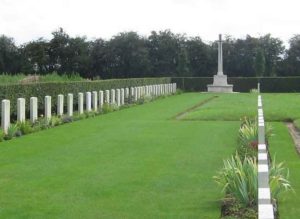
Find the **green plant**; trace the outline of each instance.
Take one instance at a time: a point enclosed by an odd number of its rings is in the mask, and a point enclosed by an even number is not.
[[[39,83],[17,84],[9,84],[9,85],[0,83],[0,95],[1,99],[7,99],[11,100],[11,113],[17,113],[17,105],[15,100],[20,97],[22,93],[22,97],[28,100],[32,97],[37,97],[39,101],[38,102],[38,110],[44,110],[44,98],[47,94],[52,97],[52,107],[55,108],[57,107],[57,94],[62,94],[73,93],[74,97],[74,103],[78,102],[78,93],[81,92],[94,91],[105,90],[109,90],[115,88],[122,88],[146,85],[170,83],[171,78],[170,80],[169,76],[164,78],[139,78],[117,79],[104,80],[94,81],[69,81],[61,80],[58,82],[45,82]],[[54,78],[57,76],[48,76]]]
[[[61,117],[57,116],[51,116],[50,120],[49,121],[49,126],[54,127],[54,126],[58,126],[58,125],[62,124],[62,120]]]
[[[33,125],[35,131],[47,129],[49,128],[49,122],[50,120],[45,117],[41,117],[34,123],[34,127]]]
[[[222,191],[227,195],[231,196],[237,201],[244,207],[248,207],[253,206],[257,204],[257,194],[258,190],[257,185],[257,165],[256,158],[249,157],[245,157],[242,161],[237,152],[236,155],[231,157],[231,158],[223,161],[224,167],[220,170],[216,176],[214,176],[214,180],[222,187]]]
[[[257,153],[258,141],[258,126],[256,120],[257,119],[249,119],[251,118],[244,117],[238,134],[238,152],[239,156],[243,159],[247,156],[256,157]]]
[[[258,90],[256,89],[250,89],[250,93],[258,93]]]
[[[277,200],[280,193],[287,191],[292,190],[292,187],[289,180],[289,169],[285,167],[284,163],[282,162],[277,164],[276,162],[276,158],[274,157],[271,164],[269,176],[269,183],[271,191],[272,197],[273,199]]]
[[[0,142],[2,142],[4,140],[5,134],[3,130],[1,128],[0,131]]]
[[[114,110],[113,106],[111,104],[105,103],[104,103],[102,107],[101,112],[104,114],[111,112],[115,111]]]
[[[5,140],[9,140],[16,136],[17,131],[18,133],[18,128],[17,124],[11,124],[8,129],[7,132],[7,133],[4,137]]]
[[[18,128],[21,132],[24,136],[25,135],[33,132],[34,130],[31,123],[28,121],[23,121],[25,122],[21,122],[17,123]]]

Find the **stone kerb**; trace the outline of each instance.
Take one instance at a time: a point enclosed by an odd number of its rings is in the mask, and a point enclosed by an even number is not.
[[[267,148],[265,142],[265,126],[262,105],[262,100],[260,94],[258,97],[258,218],[261,219],[274,219],[274,215],[273,206],[271,202],[271,194],[269,184],[269,170],[268,153]]]
[[[18,98],[17,101],[17,121],[20,122],[25,122],[26,118],[25,117],[25,99],[23,98]]]

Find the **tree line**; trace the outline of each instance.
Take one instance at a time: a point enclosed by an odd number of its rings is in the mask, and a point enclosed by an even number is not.
[[[53,32],[51,40],[40,39],[16,46],[14,39],[4,35],[0,35],[0,73],[15,74],[20,72],[30,74],[36,73],[42,75],[53,71],[66,74],[78,73],[84,78],[101,78],[105,79],[112,78],[149,77],[172,76],[191,76],[202,77],[214,75],[217,71],[217,42],[204,43],[200,37],[188,37],[184,34],[176,34],[168,30],[158,32],[154,31],[147,37],[141,36],[134,32],[122,32],[108,40],[101,39],[89,40],[85,37],[71,37],[61,28]],[[226,35],[223,46],[224,72],[229,76],[242,76],[246,77],[259,76],[300,76],[300,35],[296,35],[290,39],[288,50],[284,46],[283,41],[268,34],[260,37],[252,37],[248,34],[245,39],[235,39]]]

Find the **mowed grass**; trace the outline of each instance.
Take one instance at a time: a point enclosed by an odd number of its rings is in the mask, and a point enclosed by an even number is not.
[[[262,94],[263,107],[265,120],[270,123],[274,128],[274,137],[271,137],[270,142],[270,147],[272,156],[276,156],[277,162],[285,162],[290,171],[290,177],[291,183],[294,189],[295,193],[286,193],[281,196],[279,202],[279,208],[280,218],[285,219],[295,219],[299,218],[300,212],[299,204],[300,202],[300,157],[296,151],[294,143],[283,121],[292,121],[293,119],[295,125],[300,128],[300,93],[291,93],[289,94]],[[187,115],[182,119],[191,120],[237,120],[245,115],[250,116],[257,116],[257,94],[217,94],[218,98],[215,99],[206,104],[202,107]]]
[[[280,197],[278,206],[279,206],[280,219],[298,219],[300,214],[300,210],[299,206],[300,200],[300,160],[299,156],[296,151],[294,143],[285,125],[281,122],[274,122],[271,123],[274,130],[275,135],[270,139],[270,151],[273,158],[276,157],[276,162],[278,163],[284,161],[285,165],[289,168],[290,174],[290,178],[291,184],[295,192],[290,192],[282,194]]]
[[[214,120],[223,121],[238,121],[245,116],[251,117],[255,117],[257,113],[257,94],[242,93],[224,94],[218,93],[216,98],[199,108],[185,116],[183,120],[207,120],[216,121]],[[212,95],[210,94],[201,94],[204,95]]]
[[[0,218],[209,218],[214,219],[220,216],[220,200],[222,196],[220,189],[213,181],[212,177],[222,165],[222,160],[228,157],[234,152],[239,121],[224,122],[220,121],[179,121],[171,118],[175,115],[210,97],[196,93],[189,93],[158,100],[154,102],[105,115],[76,122],[9,141],[0,144]]]

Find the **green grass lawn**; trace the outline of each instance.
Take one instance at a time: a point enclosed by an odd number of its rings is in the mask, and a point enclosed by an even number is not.
[[[210,120],[215,121],[213,120],[228,121],[239,121],[242,117],[246,116],[255,117],[257,113],[257,94],[237,93],[232,94],[215,94],[219,96],[201,107],[190,113],[183,120]],[[212,94],[201,94],[208,96]]]
[[[14,140],[0,143],[0,218],[195,218],[214,219],[220,217],[220,200],[223,196],[212,178],[222,166],[222,160],[233,154],[236,147],[236,140],[241,116],[257,116],[257,94],[217,94],[217,97],[179,119],[173,119],[176,115],[214,96],[210,94],[189,93],[175,96],[108,114],[68,124],[22,137]],[[276,153],[278,162],[285,160],[290,169],[291,181],[296,193],[282,195],[279,204],[281,218],[296,218],[300,213],[298,206],[300,187],[300,162],[289,133],[282,122],[273,123],[275,135],[270,141],[272,155]],[[299,94],[263,94],[263,101],[265,116],[269,121],[279,121],[287,119],[300,119]]]
[[[212,178],[215,173],[222,165],[222,159],[227,157],[234,152],[237,130],[240,122],[178,121],[170,118],[207,98],[207,96],[193,93],[167,98],[143,105],[62,126],[30,135],[0,144],[0,218],[213,218],[218,218],[220,214],[220,199],[222,195]]]

